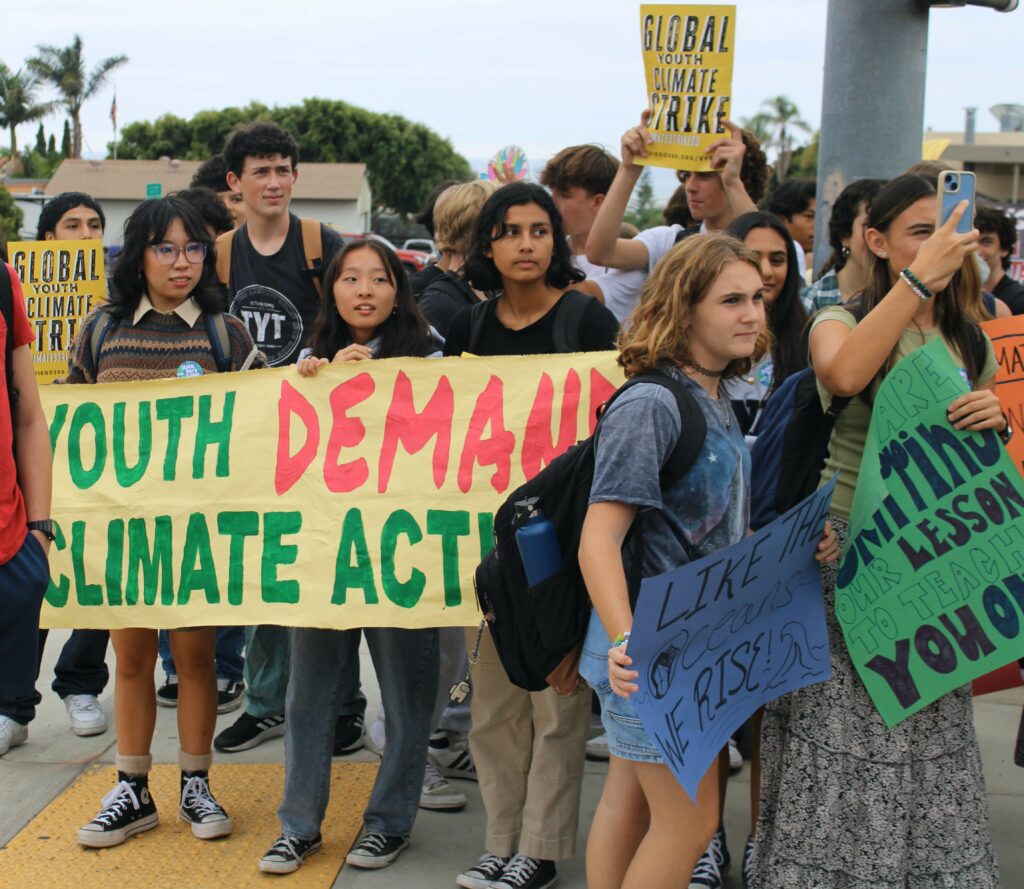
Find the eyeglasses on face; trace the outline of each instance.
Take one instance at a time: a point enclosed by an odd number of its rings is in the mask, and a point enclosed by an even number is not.
[[[165,265],[173,265],[178,259],[179,255],[183,252],[188,263],[193,264],[200,264],[204,261],[207,251],[206,245],[200,242],[190,241],[182,248],[168,242],[155,243],[149,247],[153,252],[158,262]]]

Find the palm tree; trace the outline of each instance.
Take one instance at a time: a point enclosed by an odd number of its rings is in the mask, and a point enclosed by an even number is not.
[[[126,62],[128,58],[124,54],[102,60],[87,76],[81,38],[76,34],[71,45],[64,47],[37,45],[38,55],[27,60],[28,67],[42,80],[55,86],[61,97],[59,101],[65,106],[72,123],[72,158],[81,158],[82,138],[80,111],[84,102],[95,95],[113,70]]]
[[[766,100],[761,104],[768,131],[772,133],[771,143],[777,147],[776,177],[779,182],[784,180],[792,157],[793,145],[792,129],[801,130],[810,134],[811,129],[808,123],[800,117],[798,108],[788,97],[780,95]]]
[[[14,73],[0,61],[0,126],[7,126],[10,131],[10,152],[12,163],[16,163],[18,151],[16,129],[19,125],[36,121],[50,114],[58,103],[53,101],[43,102],[35,102],[35,94],[41,82],[32,72],[19,70]]]

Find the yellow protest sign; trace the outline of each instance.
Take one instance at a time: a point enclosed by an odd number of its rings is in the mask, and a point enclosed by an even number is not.
[[[729,134],[721,121],[730,115],[736,13],[735,5],[681,5],[641,4],[640,11],[642,51],[651,119],[647,125],[655,141],[647,147],[648,157],[636,159],[635,163],[690,171],[710,171],[711,165],[705,151],[714,141]]]
[[[101,240],[11,242],[8,246],[11,263],[22,282],[28,318],[36,335],[31,349],[37,382],[41,384],[51,383],[67,373],[68,353],[79,326],[92,308],[106,299],[106,282]]]
[[[409,627],[470,625],[479,619],[473,584],[474,568],[492,544],[492,515],[506,494],[592,430],[596,410],[624,379],[612,352],[554,356],[444,359],[398,359],[331,365],[311,379],[285,368],[117,385],[58,385],[42,390],[54,453],[54,516],[58,533],[50,555],[51,581],[41,617],[44,626],[104,627],[269,624],[330,627],[383,626]]]

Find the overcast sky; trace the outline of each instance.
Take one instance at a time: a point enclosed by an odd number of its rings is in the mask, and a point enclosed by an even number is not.
[[[120,125],[170,112],[186,118],[198,111],[248,103],[291,104],[310,96],[337,98],[379,112],[393,112],[424,123],[447,138],[467,158],[486,158],[508,142],[522,145],[530,158],[545,158],[568,144],[601,142],[617,153],[619,138],[646,102],[639,44],[638,4],[629,0],[460,0],[347,0],[339,3],[189,0],[157,4],[108,0],[78,2],[10,3],[0,12],[0,60],[17,69],[38,44],[66,45],[80,33],[89,63],[123,52],[130,60],[83,110],[86,155],[103,156],[112,132],[109,111],[115,84]],[[961,130],[965,105],[979,106],[978,130],[995,130],[998,124],[986,109],[997,102],[1024,102],[1024,10],[1005,15],[981,8],[934,10],[931,14],[925,125],[940,130]],[[738,0],[733,117],[752,116],[766,97],[783,94],[793,100],[813,128],[820,122],[827,0]],[[21,145],[33,139],[36,124],[18,131]],[[59,136],[63,121],[56,115],[45,122]]]

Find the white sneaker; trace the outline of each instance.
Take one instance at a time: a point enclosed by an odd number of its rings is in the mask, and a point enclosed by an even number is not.
[[[741,770],[743,766],[743,758],[734,739],[730,738],[728,743],[729,765],[731,774],[735,774]]]
[[[79,736],[90,736],[104,733],[107,729],[107,718],[96,696],[84,694],[66,695],[64,702],[73,732]]]
[[[603,761],[609,760],[610,756],[608,746],[607,733],[602,733],[587,741],[585,750],[587,759]]]
[[[13,747],[21,745],[27,740],[28,734],[27,726],[21,724],[6,716],[0,716],[0,756],[4,755]]]
[[[419,803],[420,808],[432,810],[443,810],[462,809],[467,803],[467,797],[460,791],[454,788],[441,774],[434,764],[428,758]]]

